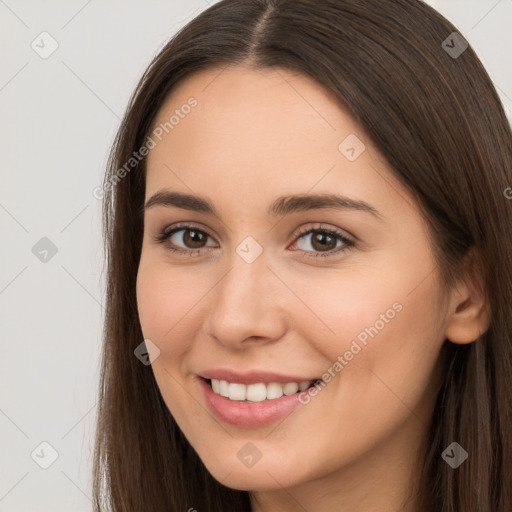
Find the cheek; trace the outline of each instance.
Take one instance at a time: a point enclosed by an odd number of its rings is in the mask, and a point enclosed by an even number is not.
[[[390,268],[386,271],[348,272],[331,281],[310,280],[302,291],[310,308],[316,315],[316,319],[309,315],[307,321],[297,315],[295,326],[301,325],[301,334],[329,364],[323,370],[331,375],[331,382],[345,400],[353,401],[354,408],[365,403],[369,405],[384,401],[391,403],[401,399],[412,408],[419,403],[429,386],[444,338],[440,317],[440,304],[437,284],[430,278],[421,282],[424,275],[415,268]],[[295,290],[300,288],[297,280]]]
[[[191,348],[191,342],[197,334],[193,331],[201,325],[198,318],[194,316],[198,302],[210,287],[206,283],[190,278],[190,272],[171,269],[163,262],[159,262],[156,257],[146,258],[142,257],[138,272],[136,286],[138,314],[144,338],[153,341],[161,352],[151,365],[157,385],[167,406],[185,434],[191,430],[190,410],[189,395],[183,392],[182,372],[184,363]],[[195,285],[191,286],[192,281]]]
[[[400,283],[394,283],[392,287],[383,281],[383,276],[369,269],[362,271],[347,269],[338,272],[327,269],[331,272],[312,274],[307,276],[290,273],[283,278],[299,297],[304,298],[304,304],[297,300],[287,310],[292,328],[296,332],[328,360],[335,361],[337,356],[350,349],[352,341],[357,341],[362,348],[369,346],[372,339],[385,337],[384,333],[389,330],[389,325],[396,322],[398,317],[403,315],[403,294]]]
[[[150,260],[142,257],[137,276],[137,300],[138,312],[142,330],[145,338],[154,339],[163,353],[180,351],[187,347],[181,347],[179,341],[188,338],[180,334],[187,322],[191,309],[207,291],[207,285],[196,279],[188,271],[172,270],[166,265],[154,259]]]

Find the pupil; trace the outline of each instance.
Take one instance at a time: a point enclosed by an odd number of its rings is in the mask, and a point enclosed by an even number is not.
[[[331,242],[334,241],[334,246],[336,242],[336,240],[331,235],[324,233],[317,233],[316,236],[312,237],[313,246],[315,246],[319,242],[319,246],[314,248],[322,250],[327,250],[335,247],[328,247],[329,240],[329,238]],[[327,244],[326,243],[326,239],[328,239]]]
[[[190,230],[189,230],[185,232],[185,244],[189,246],[192,246],[192,248],[202,247],[201,242],[204,242],[203,237],[204,239],[203,234],[196,231]],[[197,244],[198,242],[198,245],[194,245]]]

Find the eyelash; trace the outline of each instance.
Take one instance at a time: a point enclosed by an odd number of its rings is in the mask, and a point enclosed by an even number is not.
[[[336,229],[330,228],[324,228],[320,226],[313,228],[305,228],[300,230],[295,237],[293,245],[302,237],[311,233],[319,232],[329,234],[344,243],[343,247],[324,252],[304,251],[303,257],[320,257],[325,258],[334,256],[344,252],[355,246],[355,242],[349,239]],[[206,235],[212,238],[207,232],[191,224],[179,224],[170,229],[166,229],[154,238],[155,242],[163,244],[175,233],[181,231],[195,231]],[[177,248],[167,243],[166,248],[172,252],[191,255],[200,253],[205,248],[193,249],[187,249]]]

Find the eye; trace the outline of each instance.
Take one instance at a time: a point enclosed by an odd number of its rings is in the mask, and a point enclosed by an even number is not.
[[[299,232],[293,245],[298,245],[300,250],[305,251],[304,257],[329,257],[345,251],[354,246],[355,242],[348,238],[340,231],[334,228],[326,228],[319,226],[314,228],[304,229]],[[308,246],[313,248],[313,252],[307,249]]]
[[[298,245],[304,257],[325,257],[334,256],[346,250],[355,245],[355,242],[348,238],[340,231],[334,228],[325,228],[320,225],[309,229],[302,229],[295,237],[292,247]],[[184,224],[165,230],[154,238],[156,242],[165,244],[168,250],[186,255],[200,254],[201,250],[211,246],[206,245],[208,238],[211,238],[209,234],[191,224]],[[308,250],[308,244],[313,250]],[[291,249],[295,251],[298,249]]]
[[[166,244],[166,248],[174,252],[189,253],[196,254],[206,247],[204,244],[209,237],[212,238],[204,231],[199,229],[192,225],[187,224],[187,225],[176,226],[172,229],[166,229],[155,238],[156,243],[157,242]],[[181,242],[185,247],[180,247],[179,242]]]

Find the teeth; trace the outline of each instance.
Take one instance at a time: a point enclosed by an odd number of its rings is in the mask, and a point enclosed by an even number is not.
[[[299,389],[299,384],[294,382],[290,383],[288,383],[283,386],[283,391],[284,395],[288,395],[286,396],[296,393]]]
[[[220,381],[216,379],[212,379],[211,381],[212,387],[214,391],[216,394],[220,394]]]
[[[275,399],[279,398],[284,395],[283,394],[283,385],[282,385],[278,383],[269,383],[267,386],[267,399]]]
[[[299,384],[299,391],[302,391],[306,389],[310,386],[311,382],[312,381],[304,381]]]
[[[230,383],[229,386],[228,390],[229,394],[229,398],[232,400],[237,400],[242,401],[246,399],[246,396],[247,386],[237,383]]]
[[[235,401],[242,401],[259,402],[268,399],[276,399],[286,395],[288,396],[300,391],[307,389],[314,381],[292,382],[284,384],[278,383],[271,383],[267,384],[261,383],[247,385],[238,383],[231,383],[225,380],[211,379],[211,384],[212,388],[215,393]]]
[[[219,384],[219,389],[220,395],[225,397],[229,397],[229,384],[227,381],[221,380]]]
[[[246,394],[246,399],[253,402],[257,402],[265,400],[267,397],[267,393],[266,384],[262,383],[255,384],[246,386],[247,389]],[[213,384],[213,379],[212,382]]]

